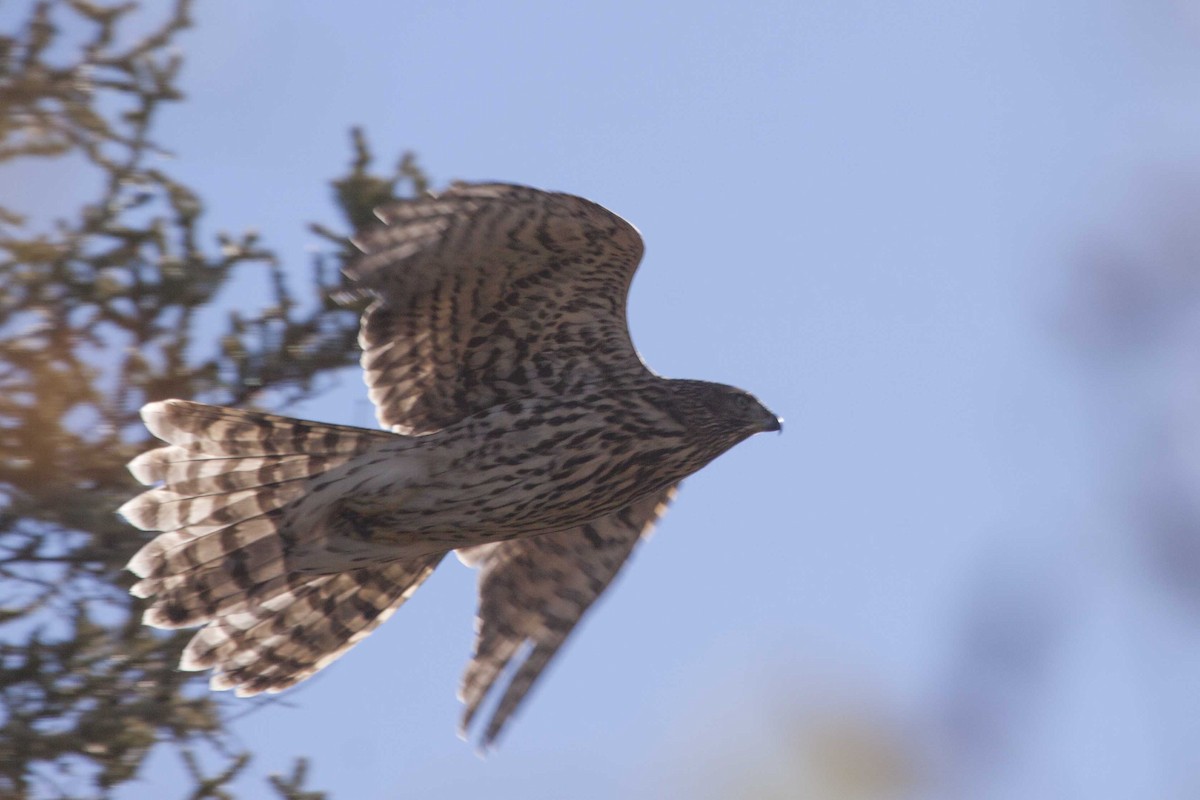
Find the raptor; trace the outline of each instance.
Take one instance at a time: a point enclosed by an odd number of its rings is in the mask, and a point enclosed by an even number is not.
[[[664,511],[681,480],[754,433],[780,430],[781,422],[750,394],[729,385],[659,377],[645,366],[631,342],[625,315],[627,293],[644,248],[634,227],[595,203],[574,196],[507,184],[457,184],[441,194],[393,203],[376,211],[382,223],[354,239],[362,253],[346,268],[347,277],[375,296],[361,322],[362,367],[382,431],[334,425],[178,400],[149,403],[141,412],[148,429],[167,444],[136,457],[129,469],[150,488],[120,508],[138,529],[160,532],[134,556],[127,567],[140,578],[131,591],[149,602],[143,621],[159,628],[201,627],[182,654],[182,670],[213,670],[211,686],[245,695],[284,690],[327,666],[396,611],[450,551],[479,571],[478,637],[461,685],[464,734],[511,662],[515,666],[481,735],[485,746],[493,742],[547,664]]]

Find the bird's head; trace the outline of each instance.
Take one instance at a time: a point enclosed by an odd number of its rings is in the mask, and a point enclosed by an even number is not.
[[[749,393],[739,388],[721,384],[711,384],[711,389],[706,399],[710,408],[717,414],[739,430],[746,431],[749,435],[760,432],[782,432],[782,420],[764,406],[759,400]]]
[[[672,381],[676,386],[676,394],[685,413],[688,425],[704,435],[724,440],[726,448],[756,433],[763,432],[782,431],[782,420],[769,410],[754,396],[739,388],[722,384],[699,381]]]

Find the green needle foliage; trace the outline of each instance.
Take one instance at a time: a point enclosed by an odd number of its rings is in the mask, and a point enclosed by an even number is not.
[[[179,654],[191,632],[167,634],[141,626],[139,602],[129,596],[124,563],[149,538],[115,517],[114,510],[139,489],[123,465],[149,444],[136,412],[144,402],[176,396],[242,406],[268,402],[273,408],[311,395],[332,380],[332,372],[357,361],[355,337],[362,300],[344,286],[338,268],[346,255],[345,232],[312,226],[338,246],[314,261],[303,303],[292,294],[285,268],[254,233],[209,241],[200,229],[205,206],[195,192],[172,178],[151,133],[162,106],[182,99],[177,83],[182,63],[175,40],[191,23],[189,0],[148,6],[162,21],[132,42],[128,23],[149,13],[134,3],[104,5],[76,0],[46,0],[30,4],[18,29],[0,35],[0,175],[53,159],[79,173],[81,186],[96,186],[94,197],[76,208],[68,198],[52,221],[26,219],[18,186],[7,187],[17,206],[0,208],[0,797],[106,797],[134,778],[153,747],[176,749],[193,784],[174,788],[180,798],[229,798],[229,786],[250,761],[228,734],[226,708],[204,687],[204,677],[176,671]],[[408,155],[390,176],[375,176],[365,137],[355,131],[351,171],[333,182],[335,200],[350,230],[381,202],[426,189],[426,178]],[[270,287],[261,310],[230,314],[217,336],[208,309],[204,331],[196,332],[197,320],[231,279],[258,272]],[[320,798],[302,786],[307,766],[302,760],[263,789],[287,798]]]

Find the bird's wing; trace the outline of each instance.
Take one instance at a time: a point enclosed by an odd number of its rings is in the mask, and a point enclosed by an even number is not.
[[[347,266],[346,275],[378,296],[363,318],[360,336],[366,381],[381,424],[403,434],[438,430],[476,411],[533,394],[564,393],[593,382],[606,381],[646,370],[631,342],[625,316],[626,294],[644,249],[640,235],[630,224],[600,206],[578,197],[507,184],[458,184],[439,195],[398,202],[376,211],[383,225],[363,231],[353,241],[364,252]]]
[[[465,736],[484,699],[507,671],[506,684],[481,737],[483,747],[491,744],[589,607],[605,591],[642,537],[647,536],[677,491],[677,486],[640,500],[615,513],[579,527],[555,533],[482,545],[457,551],[461,560],[480,569],[476,648],[463,677],[459,695],[465,706],[460,732]]]

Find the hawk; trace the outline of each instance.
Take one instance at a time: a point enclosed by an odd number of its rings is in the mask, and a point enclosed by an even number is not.
[[[747,392],[722,384],[661,378],[645,366],[630,340],[625,313],[627,292],[644,248],[636,228],[599,205],[575,196],[504,184],[457,184],[439,195],[397,202],[376,211],[383,224],[354,237],[361,252],[346,268],[347,277],[375,296],[361,323],[362,368],[382,431],[334,425],[178,400],[149,403],[141,411],[146,425],[165,445],[136,457],[129,469],[144,484],[161,484],[128,501],[119,512],[139,529],[161,532],[133,557],[127,568],[139,577],[132,594],[150,600],[143,622],[160,628],[201,627],[182,654],[181,670],[213,670],[210,686],[247,695],[284,690],[327,666],[394,613],[451,551],[479,571],[477,637],[460,689],[463,736],[492,688],[504,685],[480,739],[490,746],[560,646],[664,511],[681,480],[754,433],[781,430],[781,421]]]

